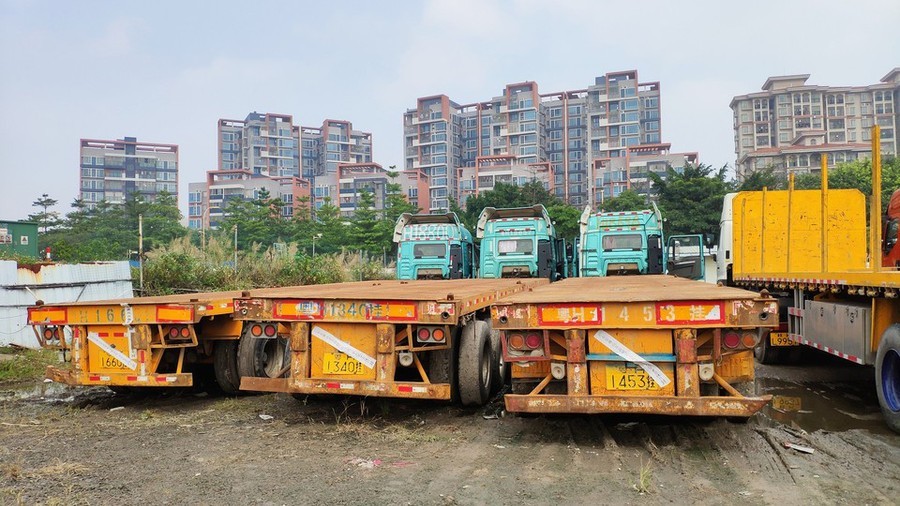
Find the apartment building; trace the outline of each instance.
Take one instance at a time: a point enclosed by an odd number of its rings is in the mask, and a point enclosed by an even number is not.
[[[779,174],[816,172],[820,170],[822,153],[827,153],[829,165],[868,156],[871,151],[871,134],[873,125],[881,126],[881,147],[883,154],[894,155],[898,152],[898,111],[895,105],[900,98],[900,67],[893,69],[876,84],[865,86],[827,86],[807,84],[810,74],[776,76],[766,79],[761,92],[734,97],[730,104],[733,111],[737,179],[742,180],[756,170],[772,166]]]
[[[264,187],[273,198],[278,197],[287,204],[282,211],[287,218],[300,211],[298,206],[305,202],[311,214],[327,199],[337,202],[338,166],[342,163],[372,163],[372,133],[354,130],[350,121],[326,119],[319,128],[296,125],[291,115],[252,112],[243,120],[220,119],[218,123],[218,169],[207,172],[207,181],[189,184],[189,206],[188,223],[190,228],[216,227],[224,216],[228,200],[237,198],[254,199]]]
[[[405,168],[422,170],[432,178],[427,203],[420,197],[420,206],[431,211],[447,209],[451,197],[463,204],[468,196],[491,189],[498,182],[521,184],[530,181],[539,181],[560,198],[574,205],[597,204],[604,198],[602,186],[595,183],[611,177],[606,174],[623,163],[612,160],[623,159],[626,175],[630,172],[631,150],[640,146],[661,146],[660,87],[659,82],[640,82],[636,70],[606,73],[584,89],[541,94],[537,83],[531,81],[507,85],[502,94],[484,102],[460,104],[443,95],[419,98],[415,109],[408,109],[404,115],[404,138]],[[669,157],[669,146],[656,149]],[[623,181],[627,189],[632,182],[628,175]],[[685,155],[696,162],[696,153],[692,153]],[[610,191],[620,191],[618,186],[609,185]]]
[[[379,163],[339,163],[337,167],[337,178],[326,177],[320,178],[321,187],[328,188],[328,194],[337,196],[331,204],[338,206],[342,216],[351,217],[356,211],[362,192],[371,192],[374,197],[374,210],[380,213],[386,206],[387,198],[391,191],[388,185],[395,184],[399,186],[399,192],[414,205],[418,206],[418,194],[427,194],[429,187],[429,180],[427,175],[420,169],[405,171],[391,171],[383,168]]]
[[[94,208],[98,202],[105,201],[116,204],[123,203],[128,196],[136,194],[146,201],[154,201],[160,192],[166,191],[178,200],[178,146],[173,144],[164,144],[140,142],[133,136],[117,140],[80,139],[80,199],[84,201],[88,208]]]

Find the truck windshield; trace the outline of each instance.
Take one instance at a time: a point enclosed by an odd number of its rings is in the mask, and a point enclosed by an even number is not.
[[[418,244],[414,245],[413,252],[415,258],[432,257],[446,257],[446,244]]]
[[[639,250],[643,248],[642,235],[638,234],[624,234],[620,235],[605,235],[602,239],[602,247],[604,251],[621,250]]]
[[[532,254],[533,250],[533,241],[530,239],[511,239],[509,240],[499,240],[497,244],[498,246],[498,252],[500,255],[515,254]]]

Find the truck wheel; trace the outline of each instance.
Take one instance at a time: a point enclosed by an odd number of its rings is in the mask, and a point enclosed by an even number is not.
[[[900,432],[900,324],[894,324],[887,328],[882,335],[876,356],[875,372],[877,396],[885,421],[889,428],[896,432]]]
[[[214,351],[214,372],[216,381],[223,392],[228,395],[233,395],[239,392],[241,375],[238,373],[237,360],[238,340],[216,341]]]
[[[459,345],[458,375],[459,379],[459,391],[460,399],[463,405],[483,405],[489,400],[491,383],[494,366],[492,362],[493,355],[491,346],[489,325],[483,320],[473,320],[463,328]]]
[[[754,356],[759,363],[770,365],[781,363],[782,357],[782,351],[779,347],[773,346],[770,343],[769,335],[767,333],[764,338],[760,340],[756,347],[754,349]]]
[[[490,392],[492,396],[502,390],[507,380],[507,376],[506,372],[508,368],[503,358],[499,331],[495,330],[490,330],[490,343],[492,355],[491,359],[493,366],[492,376],[493,382]]]
[[[287,340],[279,337],[268,339],[254,338],[249,336],[245,336],[240,339],[237,351],[237,369],[240,376],[271,378],[283,377],[286,373],[278,374],[290,364],[289,348],[287,344]]]

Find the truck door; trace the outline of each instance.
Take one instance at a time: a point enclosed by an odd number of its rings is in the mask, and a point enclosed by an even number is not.
[[[662,241],[661,236],[657,234],[652,234],[647,236],[647,274],[659,274],[664,273]]]
[[[702,235],[680,235],[670,237],[667,242],[667,273],[676,276],[696,280],[705,280],[705,269],[703,251],[703,244]]]
[[[537,258],[538,272],[536,277],[555,280],[553,276],[555,262],[553,256],[553,247],[550,240],[542,239],[538,241]]]
[[[463,254],[461,244],[451,244],[449,248],[449,279],[459,279],[463,277]]]

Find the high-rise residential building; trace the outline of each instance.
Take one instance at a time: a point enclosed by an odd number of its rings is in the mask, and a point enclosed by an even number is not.
[[[137,194],[146,201],[154,201],[159,193],[165,191],[175,197],[177,204],[178,192],[178,146],[173,144],[164,144],[140,142],[134,136],[116,140],[80,139],[80,199],[90,208],[96,207],[96,203],[104,200],[114,204],[123,203],[131,194]]]
[[[326,119],[319,128],[295,125],[292,115],[252,112],[243,120],[220,119],[218,123],[218,169],[207,172],[207,182],[190,183],[188,224],[190,228],[217,227],[225,216],[228,200],[237,198],[250,200],[258,197],[260,190],[265,189],[273,198],[277,197],[287,204],[281,211],[287,217],[293,216],[304,201],[312,214],[328,199],[338,206],[339,165],[344,164],[364,164],[372,162],[372,133],[354,130],[350,121]]]
[[[300,175],[299,142],[299,127],[294,125],[291,115],[269,113],[263,114],[252,112],[243,121],[239,120],[220,119],[218,123],[218,143],[219,149],[218,170],[246,170],[253,174],[274,177]]]
[[[816,172],[820,170],[822,153],[827,153],[829,165],[867,156],[871,149],[871,126],[878,124],[881,128],[881,149],[884,154],[897,154],[899,109],[895,105],[900,98],[900,67],[893,69],[876,84],[865,86],[824,86],[806,84],[810,74],[778,76],[767,78],[760,92],[734,97],[730,104],[734,115],[734,136],[737,159],[736,170],[738,180],[742,180],[756,170],[772,166],[779,174]]]
[[[669,154],[669,145],[661,143],[660,86],[658,82],[640,82],[636,70],[608,73],[595,79],[593,84],[583,89],[541,94],[535,81],[507,85],[502,94],[487,101],[460,105],[444,95],[419,98],[415,109],[409,109],[404,115],[405,165],[407,169],[423,169],[431,178],[428,200],[419,197],[420,206],[427,210],[436,211],[448,208],[451,197],[463,204],[467,196],[491,189],[498,182],[519,184],[540,180],[553,194],[574,205],[597,204],[631,186],[631,156],[638,147],[655,152],[661,159],[696,158],[696,154]],[[626,175],[622,180],[624,185],[603,185],[610,172],[623,165]]]

